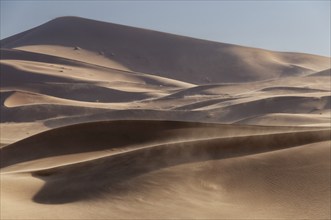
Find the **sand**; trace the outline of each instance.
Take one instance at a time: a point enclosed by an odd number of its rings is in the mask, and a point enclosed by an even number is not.
[[[1,106],[0,135],[1,171],[1,219],[329,219],[331,214],[330,194],[331,190],[331,89],[330,58],[308,54],[277,52],[209,41],[74,17],[62,17],[1,41],[0,82]]]

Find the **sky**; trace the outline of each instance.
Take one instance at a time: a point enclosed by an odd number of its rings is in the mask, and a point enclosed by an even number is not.
[[[330,56],[330,0],[294,1],[277,0],[253,1],[242,0],[228,1],[223,0],[215,1],[100,1],[71,1],[59,0],[55,1],[45,0],[32,1],[26,0],[1,0],[0,17],[1,15],[0,38],[2,39],[42,24],[57,17],[66,16],[75,16],[155,30],[214,41],[267,49],[281,51],[299,52]]]

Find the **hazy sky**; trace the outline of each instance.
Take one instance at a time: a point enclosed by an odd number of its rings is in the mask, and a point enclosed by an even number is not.
[[[53,1],[29,1],[25,0],[21,1],[12,0],[8,1],[1,0],[1,39],[10,36],[46,22],[56,17],[72,15],[88,18],[167,32],[199,38],[222,42],[282,51],[288,51],[303,52],[330,56],[330,0],[320,1],[315,0],[309,1],[289,1],[281,0],[273,1],[269,0],[263,1],[65,1],[61,0]]]

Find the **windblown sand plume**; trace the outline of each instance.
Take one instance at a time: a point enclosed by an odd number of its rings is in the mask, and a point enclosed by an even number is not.
[[[1,40],[1,78],[0,82],[1,102],[1,165],[1,219],[329,219],[331,214],[330,194],[331,190],[331,89],[330,58],[308,54],[277,52],[208,41],[75,17],[62,17],[8,38]]]

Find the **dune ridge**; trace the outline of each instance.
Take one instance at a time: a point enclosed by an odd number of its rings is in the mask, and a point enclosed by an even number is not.
[[[17,48],[24,50],[49,54],[60,53],[61,48],[51,49],[55,46],[60,46],[70,48],[64,53],[69,55],[73,48],[78,47],[88,51],[92,51],[120,64],[131,70],[148,73],[193,83],[226,82],[253,81],[281,76],[284,74],[289,75],[315,72],[329,68],[330,58],[304,54],[286,53],[275,52],[207,41],[130,27],[75,17],[60,17],[28,31],[22,35],[13,36],[2,40],[1,45],[5,48]],[[77,53],[85,53],[79,50],[69,56],[78,57]],[[97,36],[99,40],[93,44],[89,43]]]
[[[289,135],[296,134],[294,131],[299,130],[295,139],[300,144],[300,137],[307,139],[303,144],[313,141],[321,141],[330,139],[329,129],[324,129],[316,128],[317,131],[304,131],[308,128],[297,128],[291,127],[275,128],[271,127],[229,126],[222,126],[215,124],[203,124],[186,122],[156,121],[111,121],[109,122],[95,122],[83,124],[73,125],[56,129],[22,140],[11,145],[8,145],[0,149],[2,156],[9,159],[4,159],[1,164],[1,168],[17,163],[46,157],[103,150],[108,150],[113,148],[118,149],[124,148],[129,150],[132,145],[134,149],[148,145],[155,145],[172,144],[177,146],[186,145],[191,146],[209,145],[207,144],[201,144],[198,142],[214,142],[217,144],[224,141],[224,137],[231,141],[235,139],[239,140],[240,150],[245,151],[242,147],[242,142],[251,141],[255,136],[262,141],[264,136],[269,136],[265,139],[270,142],[269,144],[263,143],[263,146],[270,150],[272,143],[279,147],[286,144],[284,143],[280,144],[281,139],[277,138],[277,132],[286,140],[290,139]],[[70,148],[59,148],[56,146],[63,146],[70,145]],[[37,153],[30,155],[27,153],[32,151]],[[286,130],[292,131],[287,135]],[[212,150],[205,150],[210,152],[212,155]],[[189,149],[184,152],[191,152]],[[291,145],[290,141],[287,145]],[[138,130],[143,129],[143,132]],[[241,136],[240,131],[243,133]]]
[[[328,219],[331,214],[331,133],[330,58],[302,53],[278,52],[210,41],[75,17],[61,17],[16,35],[1,40],[0,81],[0,143],[1,219]]]
[[[169,190],[175,204],[181,204],[181,198],[174,195],[178,194],[198,203],[185,202],[185,209],[192,210],[199,207],[199,216],[229,216],[228,212],[220,212],[218,208],[231,206],[230,210],[244,210],[249,207],[253,217],[263,218],[271,215],[286,218],[301,216],[315,218],[329,215],[327,199],[330,187],[324,171],[330,171],[330,156],[331,132],[330,128],[229,125],[168,121],[110,121],[79,124],[50,130],[33,136],[2,148],[1,176],[5,183],[3,191],[5,195],[12,191],[8,184],[13,184],[12,178],[25,178],[31,184],[38,179],[42,182],[40,188],[32,190],[31,205],[39,204],[58,205],[66,210],[65,205],[73,208],[73,212],[65,215],[77,217],[81,207],[89,206],[88,210],[98,210],[99,202],[115,205],[108,208],[109,212],[97,215],[97,218],[126,216],[126,218],[135,218],[133,213],[137,213],[145,218],[170,217],[166,213],[160,212],[158,206],[147,205],[156,199],[161,201],[166,210],[171,211],[174,207],[166,205],[166,201],[173,201],[166,195]],[[303,214],[299,212],[300,208],[293,208],[289,211],[287,202],[288,194],[301,200],[294,202],[307,209]],[[247,179],[249,185],[243,184],[239,189],[229,187],[240,177],[240,173],[254,175]],[[251,201],[245,195],[259,198],[255,203],[266,211],[260,212],[250,206]],[[124,215],[125,211],[115,204],[132,204],[131,212]],[[149,208],[150,212],[143,214],[134,207],[139,204]],[[313,187],[308,179],[302,177],[307,175],[313,175],[318,184]],[[295,184],[301,189],[309,186],[309,191],[293,190],[288,183]],[[209,201],[203,198],[207,195],[218,205],[211,209]],[[273,204],[271,197],[279,201],[277,209],[272,208]],[[239,212],[233,212],[233,218],[244,218]],[[279,179],[273,177],[268,174],[271,170],[278,175]],[[186,212],[182,217],[193,217],[191,212]],[[8,211],[9,201],[2,206]],[[46,218],[52,217],[45,213],[39,216]],[[311,209],[319,204],[318,212]],[[235,190],[241,191],[242,196],[236,195]],[[256,191],[250,184],[261,188]],[[282,210],[281,214],[275,214],[276,210]],[[316,193],[321,203],[316,202]],[[158,192],[160,196],[151,196]],[[88,214],[83,218],[88,218],[92,216]],[[304,170],[309,173],[300,174]],[[219,197],[220,191],[223,198]],[[32,156],[29,152],[35,152]]]

